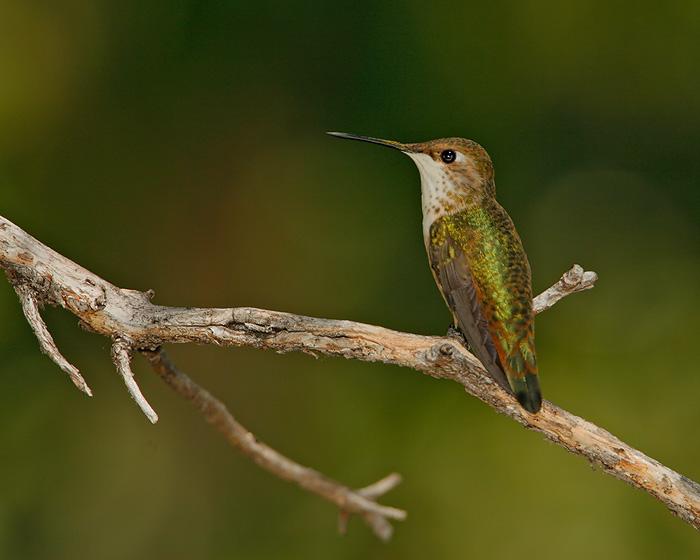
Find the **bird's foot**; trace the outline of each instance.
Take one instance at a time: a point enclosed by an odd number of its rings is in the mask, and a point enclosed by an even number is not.
[[[460,328],[453,323],[449,325],[447,332],[445,336],[448,338],[457,338],[461,341],[464,342],[466,339]]]
[[[467,348],[471,353],[471,347],[469,343],[461,329],[453,323],[447,329],[446,338],[452,338],[457,340]]]

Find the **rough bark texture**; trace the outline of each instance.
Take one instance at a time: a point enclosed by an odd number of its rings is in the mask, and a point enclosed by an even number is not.
[[[0,216],[0,263],[18,294],[26,316],[40,342],[40,348],[70,375],[75,385],[90,395],[90,390],[76,368],[61,356],[39,314],[41,305],[61,305],[79,317],[84,327],[113,339],[113,360],[138,405],[154,423],[158,418],[138,389],[129,365],[133,350],[141,351],[167,383],[195,405],[231,443],[263,467],[339,505],[343,521],[349,513],[359,514],[380,538],[389,538],[392,529],[386,518],[404,519],[404,511],[377,504],[375,499],[401,481],[397,474],[356,492],[286,458],[257,440],[230,415],[225,406],[175,368],[159,347],[166,343],[194,343],[267,348],[280,352],[297,351],[393,364],[419,370],[436,378],[451,379],[501,413],[544,435],[551,441],[601,467],[605,472],[638,488],[644,489],[694,528],[700,529],[700,486],[635,449],[595,425],[546,401],[537,415],[526,413],[509,394],[487,376],[479,362],[468,352],[459,339],[414,335],[350,321],[321,319],[253,308],[208,309],[155,306],[149,301],[152,294],[118,288],[52,250]],[[553,286],[535,299],[535,312],[543,311],[568,294],[592,288],[598,276],[575,265]]]

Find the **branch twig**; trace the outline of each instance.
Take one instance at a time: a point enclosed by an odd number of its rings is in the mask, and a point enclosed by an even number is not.
[[[154,425],[158,420],[158,416],[143,395],[136,381],[130,364],[132,359],[133,345],[122,338],[117,338],[112,345],[112,359],[130,394],[141,410]]]
[[[598,279],[597,273],[590,271],[585,271],[578,265],[574,265],[571,269],[564,274],[555,284],[533,299],[533,308],[535,313],[539,313],[550,308],[559,300],[568,295],[593,288]]]
[[[206,309],[155,306],[150,301],[150,294],[118,288],[45,246],[8,221],[0,217],[0,265],[5,268],[13,285],[24,284],[40,295],[42,302],[65,307],[78,316],[86,328],[115,339],[128,340],[131,347],[142,351],[156,348],[162,344],[191,342],[232,346],[248,345],[282,352],[299,351],[394,364],[418,370],[437,378],[451,379],[463,385],[468,392],[528,428],[543,433],[551,441],[601,467],[608,474],[644,490],[666,505],[673,514],[700,530],[700,486],[621,441],[597,426],[546,401],[537,416],[526,413],[509,394],[488,377],[480,364],[457,339],[410,334],[349,321],[320,319],[252,308]],[[535,311],[545,310],[566,295],[591,288],[597,277],[575,265],[553,286],[535,299]],[[297,470],[290,467],[281,477],[290,480],[329,499],[330,490],[319,491],[301,482]],[[231,439],[237,428],[232,418],[215,425]],[[306,468],[303,476],[321,477],[318,485],[331,484],[337,493],[339,485]],[[185,396],[187,383],[172,385]],[[340,511],[353,511],[354,505],[343,504]],[[247,431],[239,425],[244,438],[254,441]],[[353,494],[357,500],[368,499],[358,491]],[[214,401],[204,399],[202,411]],[[397,518],[380,509],[385,517]],[[369,506],[362,511],[374,511]]]
[[[39,342],[41,351],[51,358],[61,369],[68,373],[71,379],[78,389],[84,392],[89,396],[93,396],[91,390],[79,372],[78,368],[68,362],[58,349],[40,313],[38,303],[34,291],[27,285],[20,281],[15,281],[13,285],[21,304],[24,315],[32,329]]]

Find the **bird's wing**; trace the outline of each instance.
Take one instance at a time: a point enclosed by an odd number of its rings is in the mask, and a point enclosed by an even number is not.
[[[501,365],[500,359],[486,320],[481,310],[475,286],[465,253],[449,235],[440,235],[441,243],[430,243],[429,256],[431,267],[447,304],[453,315],[457,325],[466,337],[472,351],[482,363],[490,375],[512,395],[512,391],[505,373]]]

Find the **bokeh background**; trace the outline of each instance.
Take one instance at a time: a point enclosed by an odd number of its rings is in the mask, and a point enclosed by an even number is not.
[[[119,286],[155,290],[157,304],[187,306],[253,306],[322,317],[351,319],[424,334],[444,334],[450,319],[429,271],[421,237],[418,173],[409,159],[387,149],[329,138],[324,131],[337,130],[407,141],[457,135],[479,140],[495,161],[499,199],[513,217],[529,254],[536,293],[550,285],[575,262],[601,275],[595,290],[568,298],[537,318],[537,345],[545,397],[601,426],[690,478],[700,479],[700,370],[697,362],[700,259],[700,3],[523,2],[165,1],[136,2],[3,0],[0,4],[0,206],[2,214],[42,241]],[[700,555],[700,536],[647,495],[612,479],[466,395],[458,385],[392,366],[244,349],[186,346],[166,349],[182,369],[226,402],[236,417],[264,441],[297,460],[357,488],[397,470],[406,481],[382,501],[409,511],[389,544],[382,544],[355,518],[346,537],[337,536],[334,507],[262,471],[236,452],[136,357],[133,364],[142,389],[162,419],[153,427],[133,404],[109,360],[109,340],[80,330],[72,314],[49,308],[44,315],[64,355],[79,367],[96,395],[87,399],[40,351],[8,283],[0,287],[0,557],[11,559],[118,559],[263,558],[267,559],[434,558],[691,558]]]

